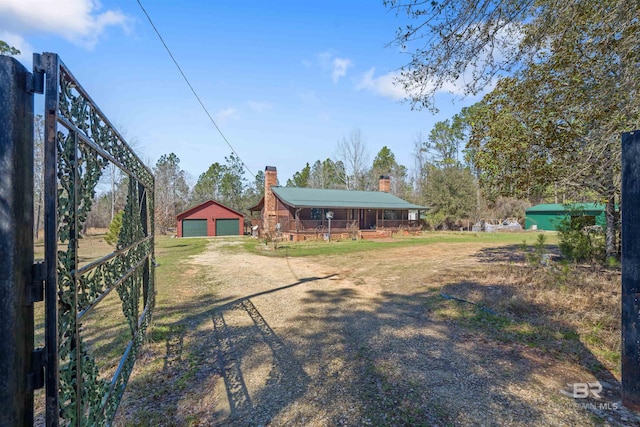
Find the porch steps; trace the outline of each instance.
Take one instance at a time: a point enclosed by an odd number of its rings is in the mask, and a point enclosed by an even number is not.
[[[392,237],[392,231],[390,230],[383,230],[377,229],[375,230],[361,230],[360,233],[360,238],[366,240],[377,239],[388,238]]]

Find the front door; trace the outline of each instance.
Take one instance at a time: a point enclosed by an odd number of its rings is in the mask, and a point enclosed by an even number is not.
[[[364,209],[359,209],[359,228],[362,230],[371,229],[375,228],[376,224],[375,216],[377,211]]]

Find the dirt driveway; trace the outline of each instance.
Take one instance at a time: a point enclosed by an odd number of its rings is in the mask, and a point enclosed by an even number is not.
[[[346,425],[511,426],[525,425],[574,426],[578,425],[633,424],[626,415],[600,418],[560,392],[569,383],[600,380],[583,367],[548,356],[536,348],[494,340],[487,336],[433,316],[425,301],[453,281],[471,277],[483,260],[477,256],[482,244],[438,244],[319,258],[274,258],[227,250],[232,241],[212,240],[205,252],[189,260],[193,265],[206,267],[208,286],[215,285],[215,297],[203,299],[194,311],[187,334],[179,346],[190,346],[198,364],[185,396],[176,396],[174,419],[167,424],[186,425],[279,425],[326,426]],[[175,292],[193,292],[198,283],[187,283]]]

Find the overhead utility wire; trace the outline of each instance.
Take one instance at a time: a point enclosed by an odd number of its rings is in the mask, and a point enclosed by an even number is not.
[[[139,0],[136,0],[145,15],[174,63],[193,94],[196,98],[200,105],[223,139],[242,164],[245,169],[253,176],[255,176],[225,136],[222,131],[213,118],[192,85],[180,66],[155,25],[147,12]]]

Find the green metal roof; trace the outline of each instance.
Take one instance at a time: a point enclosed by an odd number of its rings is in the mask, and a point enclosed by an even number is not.
[[[574,204],[563,205],[561,204],[541,204],[531,207],[526,210],[527,213],[534,212],[560,212],[571,211],[572,209],[576,209],[588,211],[604,211],[606,206],[602,204],[592,203],[576,203]]]
[[[426,210],[426,207],[413,204],[408,202],[389,193],[376,191],[353,191],[333,189],[321,189],[273,186],[271,188],[277,197],[292,207],[301,208],[305,207],[310,208],[356,208],[379,209],[410,209],[415,210],[419,209]]]

